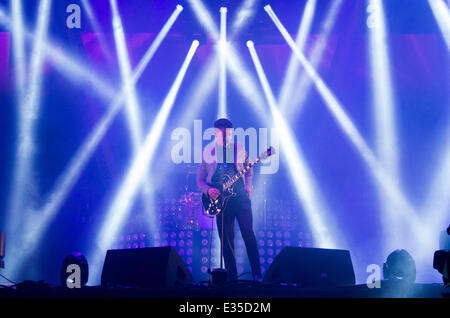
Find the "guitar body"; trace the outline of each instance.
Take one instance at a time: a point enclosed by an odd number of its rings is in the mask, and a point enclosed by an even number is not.
[[[230,199],[234,196],[236,196],[236,192],[233,192],[233,187],[221,191],[221,194],[214,200],[208,195],[202,194],[202,201],[203,207],[207,216],[213,217],[225,210]],[[230,180],[232,178],[228,175],[224,175],[222,179],[222,183],[208,183],[209,186],[220,190],[223,189],[223,184]]]
[[[204,209],[207,216],[213,217],[225,210],[230,199],[237,194],[234,190],[234,186],[238,180],[242,178],[244,174],[262,159],[264,159],[274,154],[275,152],[273,147],[269,147],[266,151],[259,156],[255,161],[247,165],[244,169],[232,176],[225,174],[221,177],[220,182],[214,183],[208,183],[209,187],[215,188],[222,192],[220,194],[214,201],[210,196],[206,194],[202,194],[202,204]]]

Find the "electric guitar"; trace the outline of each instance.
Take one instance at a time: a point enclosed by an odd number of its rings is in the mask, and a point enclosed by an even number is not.
[[[270,147],[257,157],[255,161],[248,164],[244,169],[232,176],[225,174],[222,177],[220,182],[214,183],[208,183],[209,186],[217,189],[221,191],[221,193],[215,200],[208,195],[202,194],[202,201],[203,207],[207,216],[213,217],[217,215],[223,211],[226,207],[230,198],[236,196],[237,193],[234,191],[233,187],[238,180],[250,169],[262,160],[276,153],[274,147]]]

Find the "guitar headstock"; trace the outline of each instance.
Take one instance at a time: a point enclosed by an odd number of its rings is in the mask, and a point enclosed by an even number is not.
[[[259,157],[261,160],[264,160],[271,156],[275,154],[275,148],[271,146],[267,149],[267,150],[262,153]]]

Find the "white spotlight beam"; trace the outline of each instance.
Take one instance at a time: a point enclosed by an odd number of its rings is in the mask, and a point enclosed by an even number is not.
[[[281,90],[278,101],[279,100],[278,104],[283,111],[288,105],[293,105],[287,101],[289,101],[295,84],[296,84],[296,78],[298,71],[299,67],[299,63],[297,59],[292,52],[287,69],[287,72],[285,76],[281,88]],[[308,0],[304,9],[299,28],[297,34],[296,44],[302,51],[308,35],[310,31],[316,7],[317,0]]]
[[[100,249],[104,253],[110,245],[112,239],[119,229],[133,202],[138,188],[142,180],[142,176],[146,174],[152,163],[160,139],[164,128],[189,65],[199,45],[199,41],[194,40],[179,72],[157,115],[149,133],[146,137],[141,149],[134,159],[132,164],[109,209],[105,217],[105,221],[99,233],[97,241],[97,245]],[[95,282],[99,273],[99,268],[95,266],[92,278]],[[94,254],[90,259],[97,260],[103,256],[103,253],[98,254],[96,250]]]
[[[228,42],[227,47],[227,65],[238,89],[250,102],[250,106],[252,106],[256,114],[262,115],[263,109],[262,107],[265,103],[264,99],[259,92],[259,90],[252,76],[246,71],[246,67],[241,60],[239,55],[232,45]],[[189,0],[195,13],[204,27],[215,39],[219,39],[219,33],[208,12],[203,6],[201,2],[197,0]],[[308,176],[307,165],[303,163],[302,167],[304,174],[302,175],[312,183],[312,179]],[[310,205],[316,206],[316,202],[309,196],[310,201],[311,199]],[[298,154],[299,158],[297,162],[301,162],[300,154]],[[320,244],[328,245],[327,241]]]
[[[110,0],[110,4],[113,18],[113,27],[116,49],[119,61],[119,68],[123,84],[126,89],[126,112],[128,121],[128,125],[131,131],[131,136],[133,147],[136,151],[138,149],[142,140],[142,128],[140,108],[135,88],[132,82],[132,73],[126,41],[122,22],[118,10],[116,0]]]
[[[26,82],[25,78],[26,74],[25,65],[26,65],[24,29],[22,14],[22,0],[18,0],[16,1],[12,1],[11,5],[12,17],[12,29],[13,37],[12,37],[14,53],[14,61],[16,70],[15,74],[16,92],[17,96],[16,103],[18,106],[19,120],[24,121],[24,108],[25,88]],[[14,196],[16,197],[11,200],[7,215],[7,229],[12,231],[14,234],[14,230],[17,226],[18,218],[16,211],[20,210],[19,205],[23,204],[23,201],[19,192],[22,187],[20,180],[24,177],[17,174],[14,186],[12,187],[16,189]],[[16,155],[19,160],[20,149],[18,149]]]
[[[343,0],[334,0],[331,4],[321,28],[320,37],[315,41],[310,54],[310,64],[316,69],[321,61],[327,44],[328,36],[335,24],[339,12],[343,2]],[[301,72],[301,76],[297,80],[296,89],[291,91],[290,99],[290,103],[280,103],[280,107],[287,118],[296,118],[303,108],[307,97],[312,85],[312,82],[310,78],[305,72]],[[294,105],[294,107],[287,107],[290,105]]]
[[[443,0],[427,0],[432,10],[434,16],[437,22],[443,36],[448,49],[450,52],[450,10]]]
[[[219,89],[219,105],[218,118],[227,118],[226,102],[227,104],[226,95],[226,67],[227,45],[226,33],[227,17],[227,8],[223,7],[220,10],[220,37],[219,44],[220,66]]]
[[[287,161],[291,174],[295,178],[294,182],[296,191],[304,206],[307,217],[310,223],[310,228],[319,247],[328,248],[334,248],[339,245],[336,235],[332,235],[325,225],[330,223],[330,213],[320,202],[324,201],[320,199],[315,191],[316,187],[311,181],[313,180],[303,161],[303,157],[300,147],[292,137],[293,133],[290,131],[289,126],[280,112],[277,105],[268,81],[252,41],[248,41],[247,44],[261,84],[270,108],[273,120],[280,136],[282,146],[286,151]],[[323,220],[327,217],[327,223]]]
[[[193,85],[193,89],[189,90],[188,96],[184,99],[182,104],[186,110],[186,114],[181,117],[180,122],[176,127],[186,127],[191,124],[197,115],[207,99],[210,95],[217,84],[217,80],[219,75],[219,61],[218,57],[215,53],[205,64],[206,64],[200,76]]]
[[[240,56],[231,43],[228,46],[229,57],[227,62],[234,83],[239,92],[249,101],[249,105],[262,122],[271,125],[266,115],[266,109],[262,106],[267,103],[263,96],[261,96],[259,87],[254,78],[248,71]],[[292,179],[296,187],[297,194],[304,205],[311,211],[318,207],[326,205],[319,202],[326,202],[320,195],[311,173],[302,153],[300,147],[292,138],[291,132],[286,128],[282,128],[281,140],[285,139],[292,142],[287,142],[291,148],[293,142],[297,149],[295,154],[290,153],[295,163],[291,164],[291,171],[295,171],[290,176],[295,176],[301,174],[301,187],[299,188],[298,179]],[[325,229],[321,226],[321,219],[311,215],[311,219],[308,220],[316,229],[314,236],[320,246],[332,246]],[[275,126],[286,127],[287,124],[283,118],[275,122]],[[257,181],[256,188],[260,188],[261,186]],[[278,114],[278,109],[274,112]]]
[[[387,49],[387,37],[386,26],[382,1],[378,0],[368,0],[367,13],[375,17],[375,25],[369,27],[369,47],[372,76],[373,97],[374,99],[373,106],[375,122],[376,147],[379,160],[381,164],[393,180],[399,185],[397,142],[397,137],[395,123],[395,104],[392,90],[393,86],[391,78],[389,56]],[[382,220],[384,224],[386,247],[387,253],[396,247],[401,246],[401,233],[398,233],[403,221],[399,220],[397,214],[388,197],[380,193],[380,198],[383,214]]]
[[[122,88],[108,108],[106,113],[81,145],[63,173],[59,177],[55,183],[53,190],[47,199],[45,204],[38,214],[34,216],[30,215],[30,221],[25,225],[27,226],[26,235],[20,245],[20,249],[26,249],[26,251],[21,251],[21,257],[16,257],[10,261],[10,268],[13,268],[13,274],[19,272],[20,268],[24,264],[23,260],[30,255],[30,254],[40,241],[44,232],[50,221],[58,211],[79,178],[83,170],[86,165],[106,133],[112,122],[123,106],[126,98],[126,86]],[[183,9],[179,4],[153,42],[140,61],[133,74],[131,83],[135,85],[139,79],[179,15]]]
[[[332,114],[343,131],[358,150],[369,167],[371,172],[381,188],[384,192],[396,205],[398,212],[411,227],[414,233],[424,233],[423,225],[418,220],[414,209],[405,198],[403,194],[397,187],[395,182],[377,160],[375,156],[363,139],[355,126],[334,95],[318,75],[314,69],[306,59],[302,52],[298,48],[295,43],[268,4],[265,9],[274,22],[277,27],[313,81],[320,94],[324,100],[325,104]],[[417,244],[423,244],[419,240]]]
[[[450,187],[450,134],[447,132],[447,142],[444,154],[441,161],[438,165],[434,175],[433,181],[430,186],[424,203],[421,209],[422,215],[428,216],[425,223],[434,233],[438,233],[439,231],[444,229],[445,224],[449,223],[450,215],[448,211],[450,204],[450,194],[447,192]]]
[[[62,50],[56,45],[48,40],[42,44],[47,61],[55,65],[60,72],[70,80],[74,81],[78,80],[79,81],[83,80],[87,84],[94,89],[93,91],[109,102],[115,94],[115,90],[105,83],[105,79],[101,79],[91,71],[84,67],[66,52]],[[4,25],[6,28],[14,31],[13,26],[13,21],[5,13],[4,8],[0,6],[0,24]],[[34,41],[37,35],[30,32],[24,28],[23,31],[27,40]]]
[[[15,232],[19,221],[18,216],[22,214],[27,202],[31,200],[30,196],[33,184],[31,176],[32,172],[32,165],[35,149],[35,142],[34,138],[35,130],[35,123],[39,113],[42,82],[43,57],[43,43],[46,41],[48,30],[51,2],[50,0],[41,0],[38,9],[38,17],[36,30],[36,37],[33,44],[29,80],[28,86],[26,88],[26,95],[19,99],[21,103],[19,108],[18,143],[16,153],[12,190],[9,215],[11,215],[10,231]]]
[[[398,147],[396,143],[395,122],[395,110],[394,99],[392,90],[393,84],[391,79],[389,57],[387,49],[386,36],[386,29],[383,5],[381,0],[369,0],[369,10],[376,10],[372,13],[377,16],[377,25],[371,29],[369,34],[370,42],[370,50],[371,64],[373,76],[372,78],[375,116],[377,137],[377,149],[382,163],[387,169],[394,179],[397,179],[398,167],[398,155],[396,151]]]
[[[442,149],[446,149],[442,158],[442,160],[438,165],[424,203],[422,206],[421,211],[422,215],[427,215],[426,223],[432,232],[437,233],[442,230],[444,225],[449,223],[449,216],[448,209],[450,205],[450,194],[447,192],[450,187],[450,130],[448,130],[446,138],[447,141],[446,146]],[[446,3],[441,0],[428,0],[431,9],[441,31],[450,54],[450,10]],[[433,250],[436,248],[430,244],[429,250]]]
[[[229,53],[227,63],[234,84],[238,90],[246,99],[250,101],[250,105],[257,114],[264,110],[263,106],[266,103],[263,96],[261,94],[255,78],[248,72],[245,64],[242,60],[238,52],[231,43],[228,43],[228,51]]]
[[[227,57],[226,64],[234,81],[241,93],[243,93],[245,97],[252,101],[251,105],[257,107],[256,105],[260,105],[264,104],[264,98],[259,94],[259,90],[255,84],[253,77],[248,73],[237,51],[230,42],[226,44]],[[195,14],[204,28],[216,41],[220,40],[220,35],[219,30],[213,21],[211,15],[200,0],[188,0]],[[235,28],[234,33],[239,32],[239,28]]]
[[[57,211],[78,179],[84,167],[102,139],[114,118],[121,109],[126,99],[127,88],[124,85],[121,90],[109,107],[106,114],[86,139],[70,162],[67,168],[57,181],[53,192],[43,210],[44,218],[49,218]],[[182,6],[178,6],[172,14],[146,52],[142,58],[134,71],[130,85],[135,85],[141,76],[173,24],[182,10]]]
[[[25,58],[26,60],[25,51],[25,40],[23,20],[22,13],[22,0],[11,1],[12,16],[12,20],[13,24],[12,29],[13,37],[12,37],[14,52],[14,60],[16,71],[16,89],[19,96],[18,101],[21,106],[24,93],[25,85]]]

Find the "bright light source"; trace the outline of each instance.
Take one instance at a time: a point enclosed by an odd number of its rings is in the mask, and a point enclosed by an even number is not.
[[[144,176],[148,171],[152,164],[153,159],[165,125],[174,103],[180,87],[186,73],[189,65],[199,45],[199,41],[194,41],[171,88],[164,101],[153,123],[150,131],[145,139],[141,149],[136,155],[125,178],[110,207],[105,217],[105,221],[99,233],[97,240],[97,245],[100,251],[94,251],[92,259],[94,260],[93,267],[93,280],[97,281],[101,268],[100,264],[106,251],[111,243],[111,239],[118,231],[131,206],[134,201],[135,196]]]
[[[288,164],[298,197],[302,201],[313,235],[318,247],[327,248],[334,248],[338,246],[342,246],[340,242],[341,236],[330,232],[330,228],[335,228],[331,219],[331,214],[323,203],[324,199],[319,196],[317,192],[317,188],[303,158],[300,147],[295,141],[287,123],[278,108],[273,94],[255,49],[251,42],[248,47],[264,92],[269,105],[273,120],[278,131],[283,148],[286,149],[285,155],[287,156],[286,161]]]
[[[248,48],[253,47],[254,47],[254,42],[250,40],[246,42],[247,47],[250,47]]]

